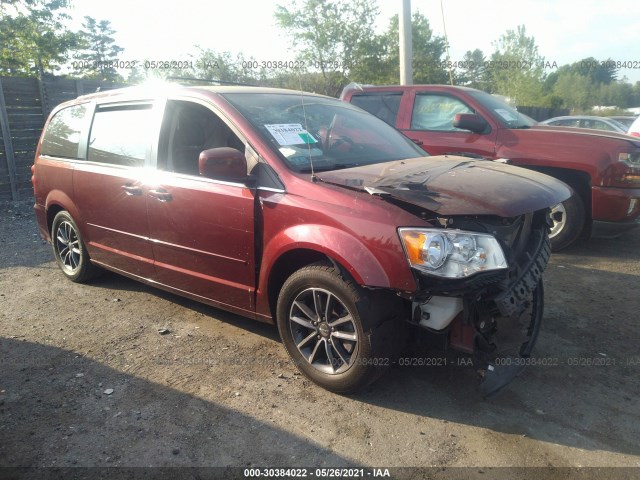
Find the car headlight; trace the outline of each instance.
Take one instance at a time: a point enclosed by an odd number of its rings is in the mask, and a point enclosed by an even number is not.
[[[637,151],[633,152],[619,152],[619,161],[624,163],[631,167],[636,167],[640,166],[640,152]]]
[[[488,234],[470,232],[458,230],[400,228],[399,232],[410,266],[430,275],[451,278],[458,278],[467,277],[482,271],[505,269],[508,265],[503,251],[495,237]]]

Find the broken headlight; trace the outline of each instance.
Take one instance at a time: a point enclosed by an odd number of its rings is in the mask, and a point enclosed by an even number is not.
[[[458,230],[428,229],[418,228],[400,228],[399,232],[410,266],[430,275],[449,278],[460,278],[467,277],[479,272],[491,270],[504,269],[508,266],[504,253],[497,240],[492,235]]]

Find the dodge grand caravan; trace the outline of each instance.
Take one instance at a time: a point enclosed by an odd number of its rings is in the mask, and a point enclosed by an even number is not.
[[[327,389],[345,394],[363,388],[391,364],[409,329],[418,328],[439,336],[452,348],[474,356],[481,378],[480,390],[488,395],[504,387],[521,369],[503,359],[528,357],[536,341],[542,317],[544,296],[541,278],[549,256],[550,207],[567,199],[571,193],[565,184],[545,175],[509,165],[454,156],[431,157],[386,123],[352,105],[322,96],[283,90],[243,87],[178,87],[158,92],[135,88],[87,95],[58,106],[47,121],[37,150],[33,173],[36,215],[41,235],[52,244],[54,256],[63,274],[72,281],[83,282],[104,268],[169,291],[258,320],[275,323],[288,354],[305,376]]]

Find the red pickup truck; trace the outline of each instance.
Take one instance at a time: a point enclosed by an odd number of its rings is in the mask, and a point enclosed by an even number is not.
[[[554,223],[551,233],[552,248],[556,250],[566,247],[581,237],[588,237],[593,233],[615,235],[640,224],[640,140],[627,135],[596,130],[538,125],[536,121],[524,115],[495,96],[472,88],[442,85],[388,86],[363,86],[351,84],[343,91],[341,98],[377,116],[400,131],[433,155],[454,155],[475,156],[502,161],[548,174],[570,185],[575,193],[570,199],[553,207],[552,216]]]

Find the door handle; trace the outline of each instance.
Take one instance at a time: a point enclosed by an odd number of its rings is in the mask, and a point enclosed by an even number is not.
[[[139,186],[135,186],[131,184],[126,184],[121,187],[124,190],[128,196],[138,196],[142,194],[142,190]]]
[[[163,202],[171,201],[173,197],[172,196],[167,190],[161,188],[159,189],[155,189],[149,190],[149,195]]]
[[[421,146],[425,143],[424,142],[418,139],[410,139],[412,142],[419,146]]]

